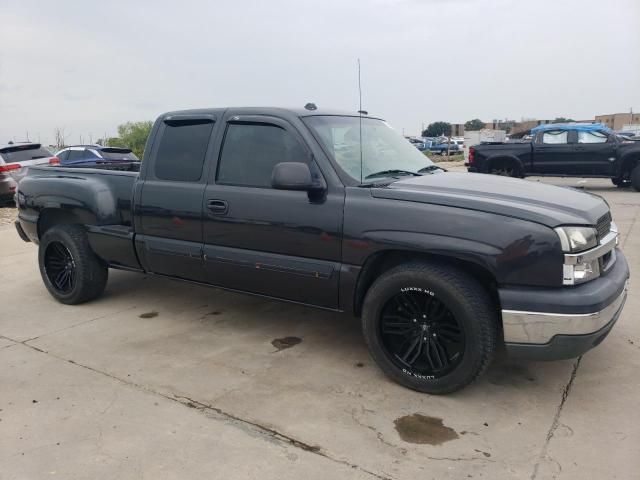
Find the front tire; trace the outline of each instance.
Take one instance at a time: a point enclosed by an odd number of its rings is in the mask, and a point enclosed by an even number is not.
[[[379,366],[388,376],[401,385],[424,393],[443,394],[462,389],[483,373],[492,360],[497,341],[497,314],[489,295],[477,281],[458,269],[447,265],[424,263],[409,263],[393,268],[376,280],[365,297],[362,319],[364,336],[371,355]]]
[[[59,225],[52,228],[45,233],[40,241],[38,258],[41,275],[46,288],[53,297],[61,303],[73,305],[83,303],[96,298],[103,293],[108,279],[108,268],[95,254],[90,247],[85,230],[80,225]]]

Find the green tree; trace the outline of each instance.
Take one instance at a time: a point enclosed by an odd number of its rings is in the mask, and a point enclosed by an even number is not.
[[[555,124],[560,123],[568,123],[576,121],[574,120],[569,118],[561,117],[556,117],[551,123]]]
[[[464,126],[465,131],[475,131],[483,129],[485,126],[485,122],[477,118],[470,120],[465,123]]]
[[[142,159],[146,142],[153,124],[151,121],[143,121],[139,122],[128,122],[118,126],[118,139],[109,138],[107,142],[109,146],[123,146],[131,149],[136,156]]]
[[[451,132],[451,124],[443,121],[439,121],[429,124],[428,126],[422,133],[422,137],[436,137],[444,135],[445,136],[449,136]]]

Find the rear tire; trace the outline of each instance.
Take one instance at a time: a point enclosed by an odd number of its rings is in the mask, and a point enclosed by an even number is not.
[[[424,393],[443,394],[462,389],[483,373],[492,360],[496,347],[498,332],[496,310],[488,294],[476,280],[457,268],[445,265],[425,263],[408,263],[391,269],[376,280],[367,293],[363,306],[362,323],[364,336],[371,355],[379,366],[391,379],[404,386]]]
[[[490,174],[515,178],[523,178],[523,174],[519,166],[512,162],[507,161],[494,164],[490,167],[489,172]]]
[[[635,190],[640,192],[640,163],[638,163],[635,167],[631,173],[630,178],[631,185]]]
[[[50,294],[61,303],[73,305],[83,303],[96,298],[103,293],[108,279],[108,268],[95,254],[91,249],[84,228],[78,225],[59,225],[51,228],[41,238],[38,257],[40,270],[43,281]]]

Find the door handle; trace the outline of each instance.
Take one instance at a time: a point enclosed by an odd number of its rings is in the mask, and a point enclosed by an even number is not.
[[[225,200],[208,199],[207,202],[207,207],[210,212],[217,215],[225,215],[228,211],[228,204]]]

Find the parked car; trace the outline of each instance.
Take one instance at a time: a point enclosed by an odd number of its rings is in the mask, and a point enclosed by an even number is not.
[[[467,164],[469,172],[488,173],[513,177],[538,176],[565,176],[610,178],[615,185],[622,187],[631,185],[640,192],[640,144],[620,137],[601,124],[545,124],[532,129],[533,140],[528,143],[516,143],[481,145],[471,147]]]
[[[125,162],[139,162],[138,158],[129,148],[111,147],[96,145],[77,145],[68,147],[56,153],[56,155],[60,160],[60,165],[69,165],[76,164],[93,165],[106,163]]]
[[[436,153],[443,155],[453,155],[462,152],[462,146],[458,145],[458,143],[452,141],[444,140],[446,141],[436,142],[432,143],[429,147],[428,150],[435,154]]]
[[[444,172],[380,119],[333,111],[269,108],[230,108],[170,112],[159,117],[152,128],[139,173],[72,166],[31,168],[19,187],[17,232],[23,240],[39,244],[38,259],[44,285],[57,301],[74,305],[99,297],[105,289],[109,268],[136,271],[289,301],[361,317],[364,336],[372,357],[387,375],[404,386],[438,395],[463,388],[483,372],[501,344],[510,355],[540,360],[576,357],[600,343],[613,327],[625,303],[629,271],[607,203],[602,198],[579,191],[507,178]]]
[[[0,145],[0,206],[13,204],[16,187],[18,183],[26,174],[28,167],[44,164],[54,164],[59,163],[57,158],[48,150],[39,143],[33,143],[25,142],[23,143],[13,143],[4,145]]]

